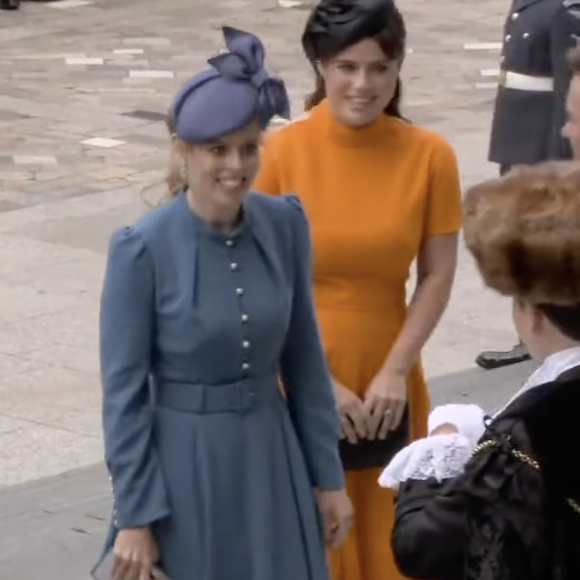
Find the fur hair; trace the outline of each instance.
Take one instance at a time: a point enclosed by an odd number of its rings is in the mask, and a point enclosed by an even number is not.
[[[567,306],[580,304],[580,162],[554,161],[531,166],[518,166],[500,178],[484,182],[469,189],[464,199],[464,234],[467,247],[473,256],[486,285],[500,293],[534,304],[549,304]]]

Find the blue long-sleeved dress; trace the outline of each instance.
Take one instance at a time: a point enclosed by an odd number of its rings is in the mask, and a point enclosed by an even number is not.
[[[337,450],[339,430],[334,401],[311,300],[311,258],[308,225],[296,196],[270,197],[250,192],[244,200],[244,217],[239,231],[229,238],[191,212],[184,193],[145,216],[133,226],[121,229],[112,237],[101,305],[101,359],[106,460],[113,486],[114,516],[107,544],[111,545],[119,528],[151,525],[160,546],[162,566],[172,580],[324,580],[328,578],[322,537],[312,489],[340,489],[344,482]],[[286,399],[278,386],[281,377],[287,392]]]

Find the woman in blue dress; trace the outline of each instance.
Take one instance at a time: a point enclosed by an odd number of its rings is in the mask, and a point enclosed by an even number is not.
[[[209,60],[210,68],[188,81],[176,95],[171,110],[173,158],[178,160],[187,186],[164,205],[114,234],[110,246],[101,307],[101,354],[105,451],[114,494],[114,515],[106,548],[113,556],[112,576],[117,580],[150,580],[160,568],[173,580],[328,580],[324,544],[340,544],[350,523],[351,511],[338,454],[339,428],[334,401],[311,300],[311,261],[308,225],[298,199],[290,195],[279,198],[247,192],[258,169],[261,132],[275,115],[288,116],[288,98],[283,83],[266,74],[262,44],[254,35],[224,27],[228,52]]]

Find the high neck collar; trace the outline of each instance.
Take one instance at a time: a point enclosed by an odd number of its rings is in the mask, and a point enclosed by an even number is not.
[[[246,231],[251,220],[245,199],[242,203],[242,218],[234,230],[229,233],[225,233],[220,230],[209,222],[198,215],[189,204],[187,198],[185,189],[177,197],[175,201],[179,207],[177,208],[184,218],[191,226],[191,231],[199,236],[206,237],[222,242],[239,237]]]
[[[309,114],[316,121],[327,136],[335,142],[345,147],[358,148],[371,148],[385,143],[385,139],[394,131],[400,120],[389,116],[385,114],[381,116],[371,124],[360,128],[352,128],[338,122],[331,112],[328,99],[324,99],[320,104],[310,110]]]

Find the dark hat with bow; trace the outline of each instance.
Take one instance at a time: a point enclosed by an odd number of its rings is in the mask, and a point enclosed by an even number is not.
[[[222,27],[228,52],[209,59],[210,68],[200,73],[185,83],[176,95],[170,110],[171,123],[180,139],[189,144],[207,143],[243,128],[256,119],[265,128],[274,116],[289,118],[290,114],[289,100],[283,81],[269,76],[264,67],[265,52],[262,43],[255,35],[228,27]]]
[[[366,38],[371,38],[377,35],[387,27],[393,18],[402,19],[394,0],[321,0],[313,9],[307,22],[302,38],[303,49],[308,59],[311,63],[333,57],[346,48]],[[400,41],[403,48],[404,37]]]

